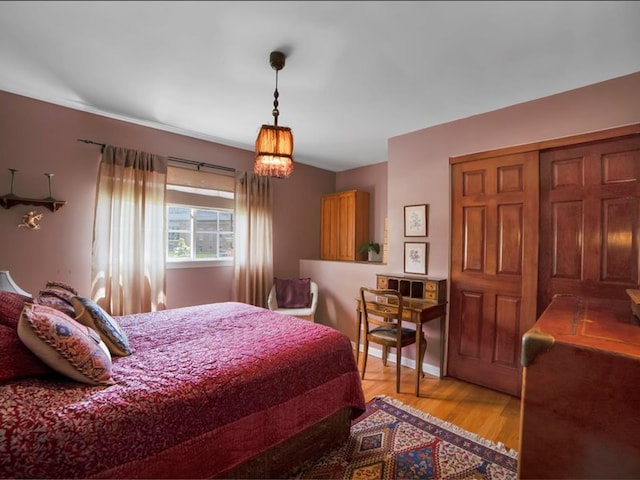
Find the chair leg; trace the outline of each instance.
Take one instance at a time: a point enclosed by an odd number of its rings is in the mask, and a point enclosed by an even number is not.
[[[363,360],[363,364],[361,378],[364,379],[367,361],[368,355],[368,343],[369,343],[366,337],[367,336],[365,336],[363,344],[364,344],[363,355],[364,356]]]
[[[396,348],[396,393],[400,393],[401,373],[401,350],[400,348]]]
[[[382,352],[383,360],[383,366],[387,367],[388,352],[388,348],[387,346],[383,346]]]
[[[424,358],[426,353],[427,345],[426,337],[423,335],[421,339],[421,354],[422,352],[421,365],[425,364],[424,363]],[[421,367],[421,376],[423,379],[425,375],[423,370]]]

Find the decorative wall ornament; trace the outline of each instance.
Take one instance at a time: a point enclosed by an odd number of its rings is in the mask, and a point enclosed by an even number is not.
[[[52,173],[45,173],[44,175],[48,178],[49,196],[41,199],[33,198],[27,198],[18,196],[13,193],[14,181],[15,174],[18,170],[10,168],[11,176],[11,184],[10,193],[0,196],[0,206],[7,209],[17,205],[24,205],[43,206],[54,212],[66,204],[66,201],[58,200],[52,197],[51,178],[55,175]]]
[[[41,228],[39,223],[43,216],[43,214],[36,211],[31,211],[24,215],[23,214],[22,220],[18,227],[25,227],[31,230],[37,230]]]

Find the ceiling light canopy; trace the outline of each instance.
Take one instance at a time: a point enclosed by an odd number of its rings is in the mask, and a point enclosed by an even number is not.
[[[279,93],[278,90],[278,72],[284,68],[286,55],[282,52],[274,51],[270,53],[270,63],[272,67],[276,72],[276,87],[274,93],[274,107],[272,111],[274,119],[274,125],[262,125],[258,134],[255,145],[256,159],[255,157],[254,172],[259,175],[281,178],[287,178],[293,170],[293,138],[291,130],[289,127],[278,126],[278,115],[279,117],[278,102]]]

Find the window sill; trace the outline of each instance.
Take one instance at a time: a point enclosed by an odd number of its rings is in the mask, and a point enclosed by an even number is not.
[[[177,269],[204,268],[224,267],[228,267],[233,266],[233,259],[222,259],[218,260],[202,260],[180,261],[166,261],[166,269],[170,270]]]

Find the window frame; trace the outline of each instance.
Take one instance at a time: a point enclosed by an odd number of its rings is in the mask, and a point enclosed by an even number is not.
[[[194,215],[196,210],[211,211],[219,213],[230,214],[232,226],[234,223],[234,219],[235,215],[233,209],[219,207],[188,204],[172,202],[167,202],[165,206],[165,217],[167,222],[167,226],[165,231],[167,243],[167,250],[165,253],[165,261],[167,266],[175,268],[190,267],[198,267],[225,266],[233,264],[233,256],[227,257],[218,257],[198,259],[193,256],[194,247],[197,241],[196,238],[197,233]],[[173,257],[169,257],[168,250],[169,235],[171,231],[169,228],[169,208],[176,207],[190,209],[190,233],[191,238],[190,251],[190,258]],[[235,228],[229,232],[234,236],[234,245],[235,243]],[[211,232],[215,235],[220,235],[220,232]],[[181,232],[184,230],[176,230]]]
[[[211,210],[224,213],[229,213],[231,217],[233,244],[235,248],[235,228],[234,179],[228,175],[191,170],[180,167],[169,166],[166,188],[165,215],[165,240],[167,244],[165,255],[166,269],[197,268],[233,266],[234,256],[202,259],[191,258],[169,258],[169,210],[171,206],[187,208],[191,209],[191,228],[192,244],[196,241],[194,221],[194,210]]]

